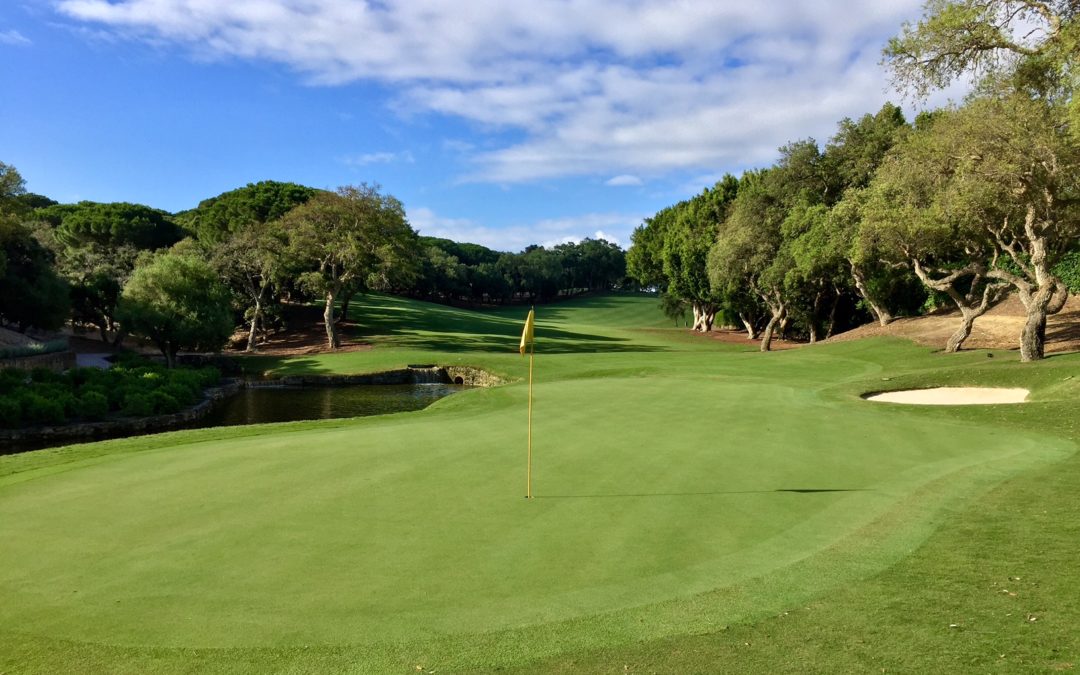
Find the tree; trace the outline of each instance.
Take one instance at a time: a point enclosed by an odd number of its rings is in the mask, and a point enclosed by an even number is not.
[[[211,248],[209,255],[211,264],[233,292],[244,311],[244,316],[249,325],[246,352],[255,351],[259,331],[265,331],[265,318],[267,306],[273,299],[273,289],[282,281],[286,266],[286,240],[284,232],[277,222],[264,223],[255,221],[234,231],[222,242]]]
[[[410,281],[414,276],[418,246],[416,233],[407,222],[402,204],[392,196],[380,194],[378,186],[361,185],[343,187],[332,193],[322,192],[285,215],[281,222],[288,238],[289,254],[303,272],[298,280],[307,291],[322,297],[324,304],[324,321],[329,349],[340,347],[340,338],[335,327],[335,303],[345,288],[383,289]]]
[[[30,229],[23,224],[22,219],[27,210],[21,200],[26,193],[24,180],[14,167],[0,162],[0,322],[12,324],[24,332],[31,327],[49,330],[61,327],[69,315],[68,286],[53,270],[53,257],[50,251],[34,238]]]
[[[232,234],[255,223],[265,223],[277,220],[296,207],[302,204],[321,191],[298,184],[273,181],[262,181],[239,188],[202,201],[195,209],[177,214],[177,220],[203,244],[209,246],[222,242]]]
[[[951,118],[957,113],[951,111],[938,116],[936,124],[911,135],[896,147],[879,169],[869,189],[864,211],[864,236],[875,238],[876,248],[897,264],[909,266],[928,289],[947,295],[961,312],[961,324],[947,341],[945,351],[951,353],[959,350],[970,334],[974,323],[1003,293],[1008,285],[987,275],[997,262],[997,253],[979,212],[986,206],[970,202],[989,196],[979,184],[965,184],[969,177],[960,171],[962,159],[951,135],[954,131]]]
[[[978,78],[1011,79],[1013,86],[1023,89],[1035,88],[1045,93],[1069,84],[1076,55],[1076,3],[1070,0],[927,0],[922,19],[915,25],[905,23],[899,36],[891,39],[884,51],[885,61],[892,71],[895,84],[922,97],[932,90],[944,88],[962,76],[972,74]]]
[[[1013,285],[1028,315],[1020,340],[1022,361],[1040,360],[1044,354],[1046,316],[1061,311],[1069,294],[1066,286],[1053,270],[1075,244],[1080,233],[1080,141],[1069,131],[1064,108],[1051,101],[1033,100],[1021,94],[977,99],[934,127],[941,127],[941,137],[948,139],[954,156],[959,157],[957,175],[961,178],[955,189],[962,192],[964,208],[969,209],[972,218],[979,219],[999,254],[987,275]]]
[[[53,271],[54,260],[52,254],[34,238],[30,230],[16,219],[7,217],[0,213],[0,322],[14,324],[22,333],[31,328],[54,330],[64,325],[70,313],[69,289],[67,284]]]
[[[182,232],[167,212],[142,205],[123,202],[111,203],[100,203],[84,201],[76,204],[62,204],[50,206],[36,211],[35,217],[48,223],[54,227],[54,234],[58,241],[70,248],[77,248],[90,244],[96,244],[106,247],[130,246],[140,250],[156,250],[173,245],[183,237]]]
[[[220,281],[216,272],[209,264],[193,256],[167,252],[155,256],[147,263],[137,267],[123,289],[117,311],[121,321],[131,333],[151,340],[163,354],[169,367],[174,367],[177,353],[182,350],[217,351],[223,347],[233,330],[229,291]]]
[[[784,286],[785,275],[792,263],[790,255],[783,247],[781,224],[785,212],[777,193],[775,183],[770,184],[770,170],[745,174],[730,212],[708,254],[707,271],[714,293],[727,295],[734,294],[747,287],[770,311],[770,318],[762,334],[760,346],[761,351],[769,351],[775,330],[788,316],[788,299]]]

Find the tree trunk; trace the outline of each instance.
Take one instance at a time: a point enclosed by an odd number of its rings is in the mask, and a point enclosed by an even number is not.
[[[835,327],[836,316],[840,299],[840,293],[838,289],[834,289],[835,291],[834,297],[829,316],[827,329],[825,336],[826,340],[833,336]]]
[[[326,291],[324,313],[324,322],[328,343],[328,349],[335,350],[340,346],[339,337],[335,327],[334,314],[335,289]]]
[[[787,320],[787,307],[778,291],[771,298],[761,293],[761,300],[765,300],[773,314],[769,319],[769,323],[765,327],[765,334],[761,336],[761,351],[766,352],[772,350],[772,335],[775,331],[778,325],[783,325]]]
[[[979,315],[965,308],[961,308],[962,317],[961,326],[949,337],[945,350],[946,353],[955,353],[959,351],[964,341],[970,336],[974,322]]]
[[[347,320],[347,316],[350,305],[351,300],[353,293],[347,293],[342,301],[341,315],[337,319],[337,323],[343,323]]]
[[[748,335],[748,340],[756,340],[758,337],[758,332],[756,327],[753,322],[749,320],[745,314],[740,312],[738,315],[740,321],[743,325]]]
[[[710,332],[713,326],[716,311],[712,306],[697,302],[692,302],[692,308],[694,317],[693,330],[699,332]]]
[[[817,340],[817,330],[815,324],[811,321],[809,325],[809,344],[815,344]]]
[[[765,352],[771,351],[771,344],[775,330],[778,324],[786,318],[786,310],[782,308],[778,311],[773,311],[772,315],[768,323],[764,329],[760,345],[760,351]]]
[[[894,318],[886,307],[875,300],[870,293],[865,277],[860,269],[854,263],[850,263],[851,271],[855,285],[861,296],[864,299],[881,326],[887,326]]]
[[[248,352],[252,352],[256,351],[256,342],[257,328],[261,313],[261,299],[257,298],[255,302],[254,311],[251,319],[246,351]]]

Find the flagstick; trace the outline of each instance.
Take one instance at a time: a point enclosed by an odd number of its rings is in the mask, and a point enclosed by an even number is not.
[[[528,444],[527,467],[527,499],[532,499],[531,488],[532,443],[532,408],[533,370],[533,359],[535,351],[535,338],[530,344],[530,357],[528,403]]]

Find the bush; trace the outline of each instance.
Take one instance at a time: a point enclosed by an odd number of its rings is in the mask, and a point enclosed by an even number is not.
[[[159,389],[151,392],[149,398],[153,406],[153,410],[155,414],[172,414],[180,411],[182,407],[180,403],[170,395]]]
[[[22,417],[25,422],[32,424],[62,424],[65,420],[64,407],[61,401],[46,398],[34,393],[29,393],[22,398],[21,407]]]
[[[30,379],[36,383],[52,383],[62,379],[60,375],[47,368],[35,368],[30,371]]]
[[[5,428],[14,428],[20,425],[22,420],[22,415],[21,406],[18,400],[6,397],[0,397],[0,427]]]
[[[78,406],[80,416],[88,420],[99,420],[105,417],[109,411],[109,402],[107,397],[102,393],[95,391],[84,391],[79,399]]]
[[[197,400],[198,394],[198,389],[178,383],[170,383],[160,388],[159,391],[168,395],[174,399],[182,406],[187,406],[192,404]]]
[[[123,399],[122,411],[125,415],[132,416],[148,416],[153,414],[154,410],[154,404],[149,395],[141,391],[134,390],[128,392]]]
[[[1066,254],[1058,265],[1053,270],[1055,274],[1061,278],[1063,282],[1068,288],[1071,293],[1080,293],[1080,249]]]
[[[195,371],[198,375],[200,384],[203,388],[216,385],[221,380],[221,373],[219,369],[211,366],[212,367],[205,367]]]

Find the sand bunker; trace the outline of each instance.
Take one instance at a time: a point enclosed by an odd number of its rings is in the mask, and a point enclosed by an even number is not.
[[[1018,403],[1025,402],[1030,391],[1021,388],[940,387],[936,388],[885,392],[866,396],[866,400],[918,405],[976,405]]]

